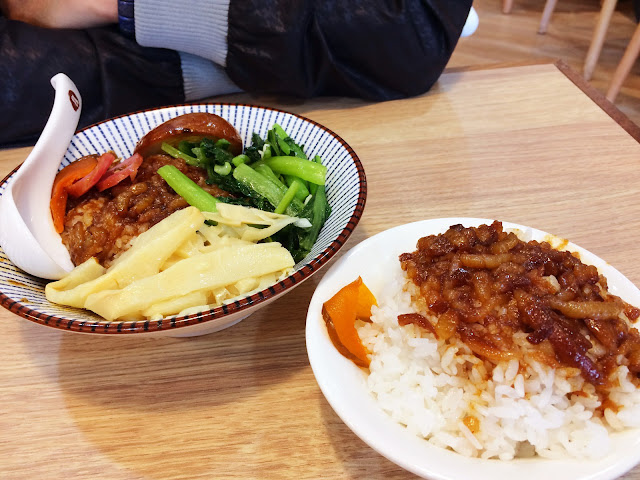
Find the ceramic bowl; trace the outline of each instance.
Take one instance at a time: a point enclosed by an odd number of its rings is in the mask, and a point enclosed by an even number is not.
[[[494,220],[469,218],[446,218],[426,220],[399,226],[370,237],[346,252],[326,273],[318,285],[311,300],[306,325],[306,342],[311,367],[322,392],[336,413],[352,431],[377,452],[409,471],[424,478],[435,480],[458,480],[463,479],[486,480],[528,480],[551,479],[576,480],[610,480],[618,477],[640,462],[640,428],[611,433],[611,450],[601,458],[593,459],[562,458],[552,459],[537,457],[501,461],[493,459],[470,458],[432,444],[412,433],[382,410],[366,386],[367,371],[358,367],[338,352],[329,337],[322,315],[322,305],[344,286],[360,276],[379,300],[393,268],[399,268],[398,256],[402,253],[415,251],[417,239],[424,236],[444,233],[451,225],[462,224],[467,227],[490,223]],[[582,261],[595,266],[607,278],[609,291],[633,305],[640,305],[640,290],[610,264],[584,249],[539,230],[503,221],[504,229],[517,229],[530,239],[549,242],[553,245],[578,253]]]
[[[220,115],[234,125],[246,143],[250,143],[251,136],[254,132],[264,137],[274,123],[280,124],[297,143],[303,145],[309,157],[318,154],[328,169],[326,184],[327,196],[332,212],[309,255],[295,266],[293,273],[278,283],[251,295],[235,299],[221,306],[194,315],[167,317],[161,320],[109,322],[88,311],[52,304],[44,296],[45,281],[27,274],[15,267],[0,248],[0,302],[3,307],[28,320],[57,329],[90,334],[133,334],[187,336],[206,334],[229,327],[279,297],[289,292],[316,272],[331,259],[344,244],[357,224],[363,212],[367,190],[364,169],[353,149],[336,134],[318,123],[298,115],[274,109],[239,104],[203,104],[177,106],[144,111],[108,120],[82,130],[73,137],[60,168],[85,155],[113,150],[119,157],[126,158],[131,155],[139,138],[156,126],[173,117],[187,113],[204,111]],[[0,196],[12,180],[15,170],[0,183]]]

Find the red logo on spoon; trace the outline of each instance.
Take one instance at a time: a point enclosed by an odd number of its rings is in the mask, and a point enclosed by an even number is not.
[[[74,91],[70,90],[69,90],[68,94],[72,106],[75,112],[76,111],[77,111],[80,105],[80,102],[77,96]]]

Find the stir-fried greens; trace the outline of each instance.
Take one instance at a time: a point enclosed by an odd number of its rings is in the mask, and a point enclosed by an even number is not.
[[[168,165],[160,168],[158,172],[172,188],[190,204],[204,211],[215,211],[215,204],[221,201],[241,204],[263,210],[307,219],[311,226],[305,229],[293,223],[265,241],[278,241],[290,251],[295,261],[299,262],[309,253],[331,211],[324,188],[327,170],[317,155],[311,159],[307,158],[302,147],[298,144],[276,123],[264,139],[254,133],[250,144],[241,155],[234,156],[229,150],[230,143],[226,139],[213,140],[206,137],[198,143],[183,141],[175,147],[163,142],[162,149],[171,156],[185,160],[187,164],[205,169],[207,173],[207,183],[221,188],[236,195],[236,198],[215,198],[201,188],[173,166]]]

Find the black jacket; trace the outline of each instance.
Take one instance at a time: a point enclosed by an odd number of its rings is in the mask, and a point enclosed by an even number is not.
[[[184,102],[179,54],[168,50],[143,48],[120,34],[117,26],[84,30],[60,30],[40,28],[0,17],[0,147],[34,143],[46,123],[53,104],[54,91],[50,83],[51,77],[60,72],[66,73],[74,82],[82,95],[83,107],[79,127],[85,126],[116,115],[155,106]]]
[[[229,12],[227,71],[229,77],[244,91],[307,97],[326,95],[354,96],[372,100],[385,100],[415,95],[426,92],[440,76],[457,42],[471,6],[471,0],[406,0],[402,1],[340,0],[231,0]],[[179,56],[175,51],[142,47],[120,34],[116,26],[83,30],[55,30],[36,27],[0,17],[0,147],[33,143],[46,123],[55,94],[48,80],[57,73],[64,72],[76,83],[83,97],[82,127],[113,116],[146,108],[185,102]]]

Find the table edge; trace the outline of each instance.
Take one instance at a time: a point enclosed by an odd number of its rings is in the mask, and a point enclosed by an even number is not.
[[[558,60],[554,64],[558,69],[562,73],[588,96],[595,103],[617,123],[633,138],[640,143],[640,127],[635,123],[613,103],[606,98],[604,94],[599,91],[566,63],[562,60]]]

